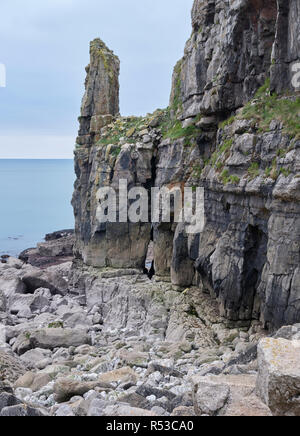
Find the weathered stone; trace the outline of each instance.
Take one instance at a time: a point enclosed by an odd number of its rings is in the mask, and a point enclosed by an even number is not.
[[[103,416],[107,416],[134,417],[153,416],[157,416],[155,413],[150,411],[138,408],[135,408],[127,405],[123,405],[119,404],[121,405],[109,406],[103,411]]]
[[[275,416],[300,416],[300,402],[299,398],[300,386],[300,341],[290,341],[283,339],[276,339],[268,338],[263,340],[259,343],[258,350],[258,363],[259,371],[256,390],[259,396],[270,409]]]
[[[99,381],[107,383],[117,382],[118,383],[122,383],[131,382],[136,383],[138,378],[138,374],[133,370],[129,367],[124,367],[107,373],[101,374],[99,378]]]
[[[118,78],[120,65],[119,60],[107,47],[101,39],[96,39],[90,43],[90,63],[87,68],[86,89],[85,95],[82,102],[81,117],[88,119],[93,116],[106,115],[110,115],[114,116],[119,114],[119,82]],[[82,123],[81,129],[87,133],[89,133],[84,127],[84,123]]]
[[[271,416],[271,411],[254,395],[255,387],[256,377],[247,375],[240,376],[230,375],[225,376],[222,375],[218,376],[208,376],[202,377],[196,376],[192,378],[194,389],[193,396],[196,415],[225,416]]]
[[[0,413],[4,408],[14,406],[21,404],[21,401],[19,400],[11,394],[7,393],[0,393]]]
[[[175,399],[176,395],[169,391],[165,390],[158,389],[148,385],[144,384],[145,385],[141,385],[137,390],[136,393],[146,398],[152,395],[153,395],[157,398],[160,398],[165,397],[169,399],[171,401]]]
[[[219,414],[225,406],[229,398],[230,390],[228,386],[220,384],[216,384],[206,383],[203,381],[200,385],[196,385],[195,390],[194,403],[196,415],[200,416],[205,415],[214,416]]]
[[[271,88],[277,92],[283,92],[289,89],[293,91],[300,88],[299,80],[294,82],[293,83],[293,78],[298,71],[297,66],[293,70],[293,66],[299,62],[300,43],[298,38],[290,38],[289,35],[298,35],[300,31],[299,22],[300,8],[298,2],[290,0],[278,0],[277,3],[278,9],[276,38],[273,47],[271,71]],[[292,86],[296,83],[296,87]]]
[[[54,392],[56,395],[56,401],[60,403],[68,401],[73,397],[78,396],[83,396],[85,393],[98,388],[104,391],[108,391],[111,390],[111,385],[107,383],[101,381],[91,382],[78,382],[71,379],[60,378],[56,382],[54,386]]]
[[[17,380],[15,384],[15,388],[29,388],[33,392],[39,391],[42,388],[48,384],[52,381],[52,379],[49,374],[42,373],[38,373],[36,374],[31,372],[27,372],[29,373],[26,373]]]
[[[0,414],[0,416],[5,417],[40,417],[47,416],[47,414],[37,409],[35,409],[23,404],[22,404],[14,406],[8,407],[3,408]]]
[[[194,409],[193,407],[181,406],[173,410],[173,411],[171,414],[171,416],[178,417],[189,417],[196,416],[195,413]]]
[[[40,288],[46,288],[50,290],[52,294],[56,294],[65,295],[67,291],[68,285],[64,279],[57,275],[50,272],[40,270],[36,268],[30,272],[25,274],[22,278],[23,283],[25,284],[28,292],[33,293]]]
[[[91,340],[85,329],[74,329],[52,328],[44,328],[46,329],[34,330],[30,330],[27,332],[21,334],[17,339],[13,347],[14,350],[19,354],[23,354],[33,348],[47,349],[51,350],[55,348],[67,348],[73,346],[77,346],[85,344],[90,344]]]
[[[13,383],[22,375],[26,372],[26,367],[21,360],[17,358],[14,354],[8,351],[0,350],[0,378]]]
[[[151,409],[151,403],[144,397],[134,392],[135,393],[126,394],[120,397],[119,400],[120,402],[125,403],[131,406],[132,407],[143,409],[147,409],[147,410]]]

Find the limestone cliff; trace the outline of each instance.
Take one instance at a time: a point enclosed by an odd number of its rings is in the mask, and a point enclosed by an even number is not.
[[[83,101],[80,130],[75,153],[77,179],[73,201],[76,221],[76,257],[78,261],[93,267],[131,268],[144,269],[149,242],[153,240],[155,281],[169,281],[179,289],[197,285],[200,292],[208,292],[217,299],[221,314],[234,321],[260,319],[267,328],[300,321],[300,162],[299,95],[292,85],[293,64],[300,59],[299,30],[300,0],[260,0],[195,0],[192,13],[193,32],[186,46],[184,56],[175,67],[169,108],[144,117],[119,117],[118,96],[119,61],[98,39],[91,44],[91,63],[87,70],[86,93]],[[99,224],[96,219],[98,188],[104,186],[117,188],[120,179],[127,179],[129,186],[142,186],[150,191],[153,186],[204,186],[206,225],[202,234],[187,235],[182,224],[115,223]]]

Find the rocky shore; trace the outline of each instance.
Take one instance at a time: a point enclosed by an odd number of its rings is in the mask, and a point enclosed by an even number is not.
[[[65,262],[72,261],[73,257],[73,250],[75,241],[74,230],[64,230],[45,235],[45,242],[39,243],[36,248],[25,249],[19,256],[19,259],[36,267],[44,268],[60,264]]]
[[[119,113],[119,58],[99,39],[92,41],[75,152],[76,179],[74,194],[75,234],[69,231],[56,232],[35,249],[26,250],[18,259],[3,256],[0,266],[0,416],[300,416],[300,170],[299,90],[293,86],[293,65],[300,57],[299,39],[290,36],[299,34],[300,4],[293,0],[195,0],[192,12],[192,34],[186,45],[184,56],[175,67],[169,108],[141,117],[121,117]],[[120,180],[126,179],[129,187],[143,187],[149,194],[152,188],[205,188],[205,224],[202,232],[190,235],[184,223],[170,222],[100,222],[97,217],[99,187],[114,188],[117,193]]]
[[[191,287],[182,292],[175,290],[171,284],[149,279],[141,270],[98,269],[68,262],[41,269],[15,258],[9,258],[0,265],[0,416],[245,416],[298,415],[300,406],[295,396],[300,378],[297,340],[300,336],[300,326],[282,328],[274,338],[269,338],[258,322],[231,322],[220,316],[216,301],[197,287]],[[280,397],[280,385],[293,397],[295,402],[287,401],[285,394]],[[271,378],[276,378],[276,391]]]

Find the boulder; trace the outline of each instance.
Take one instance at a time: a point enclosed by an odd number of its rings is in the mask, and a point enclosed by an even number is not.
[[[171,416],[176,417],[187,417],[196,416],[195,413],[194,408],[192,407],[182,406],[180,406],[173,410]]]
[[[26,372],[26,367],[21,360],[16,357],[13,353],[8,351],[0,350],[0,379],[4,378],[3,379],[8,382],[13,383],[22,375]]]
[[[37,373],[27,372],[17,380],[14,386],[16,389],[19,388],[26,388],[31,389],[32,393],[38,391],[52,381],[52,379],[49,374],[43,373]]]
[[[0,289],[2,296],[8,297],[17,293],[22,294],[26,292],[26,286],[24,282],[18,277],[16,277],[14,272],[9,274],[8,273],[0,274]]]
[[[30,330],[21,334],[17,339],[13,347],[14,350],[20,355],[33,348],[37,348],[53,350],[55,348],[68,348],[73,346],[76,347],[85,344],[90,344],[91,339],[85,329],[44,328],[39,330]]]
[[[54,392],[56,395],[56,401],[60,403],[67,402],[73,397],[78,396],[82,396],[86,393],[97,388],[98,392],[99,390],[106,391],[110,391],[113,387],[109,384],[101,381],[89,382],[81,382],[66,378],[59,378],[56,382],[54,386]]]
[[[300,324],[294,324],[296,325],[284,326],[277,331],[273,337],[276,339],[296,340],[300,340]]]
[[[257,394],[270,409],[275,416],[300,416],[300,341],[289,341],[285,339],[280,339],[266,338],[259,343],[258,350],[258,362],[259,372],[256,386]]]
[[[37,409],[31,408],[24,404],[19,404],[19,405],[8,407],[3,408],[0,414],[1,417],[38,417],[47,416],[47,414]]]
[[[52,294],[56,294],[65,295],[68,289],[68,285],[67,281],[60,276],[52,272],[48,271],[41,270],[36,268],[32,268],[32,270],[28,272],[22,277],[22,281],[26,286],[28,293],[34,293],[37,289],[42,288],[46,288],[50,290]]]
[[[12,314],[17,314],[22,311],[26,310],[26,309],[31,311],[30,307],[34,300],[34,296],[32,295],[28,295],[14,294],[9,298],[8,305],[9,312]]]
[[[251,375],[235,376],[237,375],[223,375],[215,376],[212,375],[208,376],[196,376],[192,377],[192,382],[194,387],[193,392],[193,399],[195,412],[197,416],[201,415],[218,416],[271,416],[271,412],[261,400],[255,396],[255,387],[256,377]]]
[[[141,352],[137,351],[133,351],[121,350],[118,354],[118,356],[123,363],[131,367],[135,366],[137,367],[146,368],[148,367],[149,355],[148,353]]]
[[[122,404],[116,404],[118,405],[109,406],[105,408],[103,412],[103,416],[107,416],[109,417],[113,416],[126,417],[140,417],[153,416],[157,416],[154,412],[138,408],[132,407],[128,405]]]
[[[179,371],[173,368],[171,368],[167,367],[155,362],[151,362],[148,367],[147,373],[150,374],[154,373],[155,372],[159,372],[164,375],[171,376],[169,377],[174,377],[183,378],[184,374]]]
[[[197,389],[194,394],[194,402],[195,412],[197,416],[205,415],[214,416],[219,414],[225,407],[229,399],[230,389],[228,385],[220,383],[221,384],[215,383],[206,382],[203,380],[197,385]]]
[[[100,375],[99,379],[101,382],[110,383],[116,382],[117,383],[124,383],[131,382],[135,384],[136,383],[138,379],[138,375],[134,370],[129,367],[126,367],[118,369],[105,373]]]
[[[144,384],[138,388],[136,392],[137,394],[142,396],[142,397],[146,398],[153,395],[157,398],[167,397],[170,402],[176,398],[176,395],[170,391],[165,389],[160,389]]]

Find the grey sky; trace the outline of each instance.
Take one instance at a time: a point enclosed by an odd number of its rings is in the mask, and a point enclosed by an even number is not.
[[[43,0],[10,0],[1,4],[0,29],[1,50],[0,55],[0,63],[6,64],[7,74],[7,88],[0,88],[0,158],[55,158],[72,157],[72,152],[78,127],[77,122],[81,100],[84,90],[85,67],[89,59],[89,41],[100,36],[113,51],[121,58],[121,115],[140,115],[168,105],[173,67],[183,53],[184,45],[191,32],[190,15],[193,0]]]

